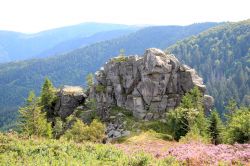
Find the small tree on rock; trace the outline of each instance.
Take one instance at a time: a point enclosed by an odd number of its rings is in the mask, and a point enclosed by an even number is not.
[[[92,73],[90,73],[86,76],[86,80],[88,88],[91,88],[93,86],[94,82],[94,77]]]

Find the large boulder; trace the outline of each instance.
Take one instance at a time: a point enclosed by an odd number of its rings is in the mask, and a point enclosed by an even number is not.
[[[72,114],[77,107],[82,104],[83,104],[87,96],[85,94],[82,87],[77,86],[64,86],[57,92],[58,99],[55,106],[54,113],[55,115],[60,117],[63,119],[64,119]]]
[[[144,119],[148,120],[153,119],[157,119],[163,117],[165,112],[176,107],[180,104],[181,99],[184,94],[192,89],[196,86],[199,88],[203,95],[206,89],[201,77],[200,78],[195,70],[187,66],[180,63],[174,55],[167,54],[160,50],[155,48],[147,49],[143,57],[135,56],[122,57],[122,58],[117,57],[112,59],[103,66],[95,75],[97,81],[90,91],[90,97],[96,99],[98,108],[105,107],[114,105],[125,108],[132,111],[134,116],[140,119]],[[210,108],[213,102],[212,98],[206,97],[206,108]]]

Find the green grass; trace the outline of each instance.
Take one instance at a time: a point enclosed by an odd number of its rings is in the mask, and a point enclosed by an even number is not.
[[[73,142],[69,142],[64,140],[57,140],[38,138],[33,138],[23,137],[19,135],[13,134],[4,134],[0,133],[0,165],[3,166],[16,166],[27,165],[25,166],[34,165],[44,166],[51,165],[49,166],[60,165],[72,165],[70,166],[78,165],[97,166],[95,165],[124,166],[143,166],[150,165],[155,166],[172,165],[180,165],[175,159],[171,158],[162,160],[158,160],[154,158],[148,154],[144,153],[140,153],[136,154],[130,156],[110,145],[87,143],[77,144]]]
[[[166,140],[171,140],[172,138],[172,137],[165,134],[154,132],[156,131],[150,130],[149,131],[145,131],[144,133],[144,131],[137,134],[135,134],[135,133],[125,139],[122,140],[124,141],[119,141],[125,143],[130,143],[145,142],[149,141]]]

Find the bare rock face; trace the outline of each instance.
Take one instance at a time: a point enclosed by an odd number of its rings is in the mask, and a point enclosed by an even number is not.
[[[120,60],[118,58],[114,58],[104,65],[104,67],[97,71],[95,75],[97,81],[94,86],[90,91],[90,98],[95,98],[99,108],[103,106],[109,106],[113,105],[125,108],[132,111],[134,116],[140,119],[144,119],[148,120],[162,118],[167,110],[177,107],[180,103],[182,96],[187,92],[197,86],[201,91],[204,94],[206,88],[203,83],[202,78],[198,76],[195,70],[187,66],[180,63],[175,56],[166,54],[160,50],[155,48],[147,49],[143,57],[133,56],[126,57]],[[211,103],[210,100],[205,103]]]
[[[77,107],[84,102],[87,96],[84,93],[82,88],[77,86],[63,86],[58,92],[58,99],[55,106],[54,112],[55,114],[63,119],[64,119],[73,113],[76,107]]]

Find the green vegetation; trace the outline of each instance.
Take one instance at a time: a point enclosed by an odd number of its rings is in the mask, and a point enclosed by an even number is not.
[[[71,115],[64,120],[54,116],[54,126],[50,124],[51,117],[46,116],[45,106],[41,104],[41,97],[36,97],[34,92],[30,92],[26,105],[20,109],[20,131],[19,135],[14,132],[4,134],[0,133],[0,160],[2,165],[77,165],[81,164],[86,165],[126,165],[130,166],[147,165],[155,165],[159,166],[170,165],[188,165],[190,160],[180,161],[171,156],[166,156],[162,159],[157,159],[147,153],[138,150],[131,153],[126,153],[119,150],[113,145],[105,145],[99,144],[105,141],[105,126],[101,121],[94,119],[90,124],[86,124],[78,117],[82,115],[77,110]],[[169,112],[167,116],[167,120],[164,119],[151,121],[142,121],[134,118],[131,111],[117,107],[113,107],[109,112],[110,118],[119,115],[125,128],[131,131],[131,135],[117,139],[113,142],[134,145],[141,143],[157,143],[157,146],[164,144],[169,146],[175,143],[173,139],[178,140],[182,143],[198,142],[199,143],[210,143],[211,141],[216,144],[220,143],[224,141],[228,143],[235,143],[233,142],[245,143],[249,141],[250,109],[241,107],[239,110],[231,101],[227,107],[230,110],[234,109],[227,117],[226,130],[222,130],[220,118],[216,112],[212,112],[209,119],[205,117],[202,105],[202,95],[196,86],[183,97],[180,107]],[[52,87],[52,84],[47,78],[45,82],[46,87]],[[45,90],[42,92],[54,93],[54,91]],[[196,161],[191,159],[191,163]],[[42,88],[46,90],[51,88]],[[54,96],[47,94],[46,96]],[[48,102],[43,103],[48,104]]]
[[[99,93],[105,93],[106,91],[106,87],[104,85],[98,84],[100,85],[96,85],[95,88],[96,92]]]
[[[94,84],[94,77],[92,73],[90,73],[86,76],[86,80],[88,88],[92,87]]]
[[[228,143],[236,143],[234,142],[242,143],[246,143],[250,141],[250,107],[246,108],[247,107],[242,107],[238,109],[234,111],[234,113],[229,116],[228,119],[226,126],[225,135],[225,142]]]
[[[38,106],[38,100],[35,95],[34,92],[31,91],[29,97],[28,97],[26,106],[22,107],[19,109],[20,117],[20,124],[19,126],[22,133],[30,136],[33,135],[37,136],[50,137],[48,138],[52,137],[52,133],[51,124],[47,122],[47,120],[45,112],[42,112],[42,107],[40,106]]]
[[[127,60],[126,56],[125,55],[125,51],[126,50],[122,49],[120,50],[120,54],[116,57],[112,59],[112,62],[126,62]]]
[[[174,110],[171,110],[167,115],[167,120],[170,131],[175,139],[178,140],[185,135],[190,132],[192,133],[189,135],[197,134],[203,137],[207,137],[208,122],[206,118],[205,118],[203,106],[201,93],[197,87],[195,87],[183,97],[180,106]]]
[[[43,105],[45,109],[48,108],[52,107],[53,103],[54,102],[56,98],[55,89],[51,81],[47,78],[46,78],[44,83],[42,87],[41,96],[41,105]]]
[[[204,109],[202,107],[202,99],[199,91],[197,87],[192,90],[184,96],[181,103],[179,107],[174,110],[170,111],[167,115],[167,125],[168,129],[175,140],[179,140],[182,142],[198,141],[199,142],[208,143],[212,142],[213,144],[228,143],[234,144],[235,142],[240,143],[246,143],[250,141],[250,107],[245,107],[237,108],[236,102],[230,99],[228,106],[225,108],[228,109],[227,120],[225,123],[225,128],[219,115],[216,111],[211,112],[210,117],[205,117],[204,113]]]
[[[133,118],[133,114],[132,111],[128,110],[125,109],[120,107],[114,106],[113,106],[110,111],[110,115],[113,116],[117,115],[119,113],[123,113],[121,114],[125,115],[125,117],[129,118]]]
[[[127,166],[143,166],[152,165],[163,166],[167,165],[171,166],[175,166],[182,165],[176,159],[172,157],[168,157],[162,160],[156,159],[149,155],[142,152],[132,155],[128,155],[111,145],[107,145],[87,143],[81,144],[62,140],[58,140],[35,138],[28,139],[19,135],[11,134],[4,134],[0,133],[0,157],[1,165],[15,166],[28,165],[60,165],[64,166],[69,165],[85,165],[90,166],[94,165]]]
[[[97,142],[101,143],[104,140],[105,136],[105,126],[100,122],[96,120],[93,120],[90,125],[87,125],[83,123],[80,119],[77,119],[76,121],[70,129],[64,134],[63,139],[64,137],[68,140],[72,140],[76,142],[84,142],[86,141]]]
[[[53,137],[57,139],[60,138],[61,134],[62,135],[64,131],[64,124],[62,120],[60,120],[62,119],[58,117],[56,118],[55,119],[55,125],[53,127]]]
[[[113,57],[112,62],[126,62],[127,60],[125,56],[119,56],[114,58]]]
[[[77,142],[89,141],[94,142],[102,142],[105,136],[105,126],[99,121],[92,119],[90,125],[85,124],[77,117],[81,115],[76,111],[70,116],[63,120],[53,114],[54,105],[56,97],[55,90],[51,81],[47,77],[42,88],[41,97],[36,97],[34,92],[30,92],[29,98],[28,96],[26,106],[19,108],[20,116],[20,120],[19,118],[20,123],[19,127],[22,134],[30,136],[45,137],[52,138],[52,132],[53,134],[53,138],[59,139],[60,137]]]
[[[212,140],[212,143],[216,145],[220,143],[222,143],[222,133],[224,129],[224,126],[217,111],[213,110],[209,118],[209,130],[210,136]]]
[[[46,112],[46,115],[49,117],[53,117],[53,113],[52,110],[55,104],[56,98],[57,100],[56,95],[56,91],[51,81],[46,77],[44,83],[42,87],[41,96],[40,103],[41,101],[40,105],[41,105],[44,112]]]

